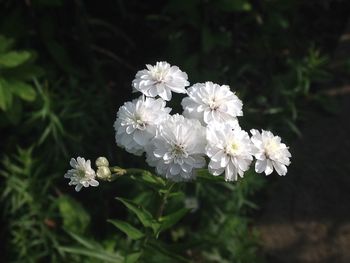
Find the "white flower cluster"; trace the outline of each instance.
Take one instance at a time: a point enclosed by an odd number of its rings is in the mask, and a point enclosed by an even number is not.
[[[243,177],[244,172],[248,170],[255,156],[256,159],[255,166],[255,172],[268,175],[275,169],[279,175],[286,175],[291,155],[286,145],[282,143],[280,137],[274,135],[268,131],[251,130],[252,137],[240,127],[237,117],[243,115],[242,109],[243,103],[227,85],[219,85],[212,82],[198,83],[186,89],[189,84],[186,73],[166,62],[157,62],[155,66],[147,65],[147,69],[139,71],[132,82],[134,91],[143,93],[140,97],[130,102],[126,102],[118,111],[114,127],[116,131],[116,141],[118,145],[133,154],[139,155],[146,154],[146,160],[149,165],[155,168],[158,174],[172,181],[186,181],[195,179],[195,169],[206,167],[208,159],[208,171],[215,176],[225,173],[225,180],[230,181],[237,180],[239,176]],[[183,114],[170,115],[171,109],[166,107],[166,102],[172,99],[172,92],[188,94],[182,101]]]

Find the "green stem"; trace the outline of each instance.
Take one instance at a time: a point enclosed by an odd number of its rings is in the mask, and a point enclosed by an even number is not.
[[[167,183],[167,191],[163,194],[156,216],[157,221],[163,214],[168,197],[171,192],[171,191],[175,184],[174,182],[170,182],[172,183]]]
[[[120,167],[116,166],[112,166],[114,167],[110,167],[111,172],[113,173],[110,181],[113,181],[117,178],[124,175],[128,175],[141,176],[145,174],[147,174],[154,177],[157,181],[163,185],[164,185],[164,181],[160,178],[159,177],[154,175],[150,172],[146,170],[136,168],[132,168],[124,169]]]

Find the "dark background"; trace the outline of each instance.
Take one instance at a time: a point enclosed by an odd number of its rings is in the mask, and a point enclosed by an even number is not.
[[[11,1],[1,0],[0,5],[0,35],[13,40],[10,50],[29,52],[31,58],[14,68],[0,68],[0,139],[2,210],[1,246],[0,253],[4,262],[99,262],[92,260],[62,255],[57,248],[61,245],[71,246],[75,244],[64,231],[68,228],[106,245],[111,239],[123,242],[122,236],[110,238],[110,228],[104,220],[111,217],[127,217],[126,211],[112,199],[116,196],[131,195],[143,190],[123,180],[117,185],[102,185],[98,191],[89,190],[76,194],[63,177],[71,157],[82,156],[92,160],[102,155],[121,167],[146,167],[143,159],[133,156],[116,147],[113,126],[117,109],[126,101],[132,98],[131,83],[137,71],[157,61],[166,61],[188,73],[190,83],[209,81],[230,85],[244,103],[244,116],[240,120],[242,127],[248,130],[254,127],[268,129],[281,136],[289,146],[293,157],[290,171],[286,177],[270,176],[260,184],[261,176],[250,181],[252,192],[246,191],[243,199],[258,205],[258,209],[242,206],[217,205],[225,211],[240,219],[221,232],[203,231],[215,224],[205,212],[197,212],[181,223],[179,229],[186,229],[199,239],[217,240],[219,260],[205,255],[205,245],[192,245],[190,234],[175,242],[183,242],[193,249],[187,256],[194,262],[259,262],[350,262],[349,189],[349,163],[348,159],[349,139],[349,74],[350,68],[349,33],[350,2],[345,0],[296,1],[212,0],[126,1],[39,0]],[[212,197],[197,195],[207,210],[215,206]],[[181,95],[176,97],[170,102],[175,111],[180,112]],[[28,84],[21,93],[8,83]],[[220,196],[218,200],[227,199],[218,186],[211,189]],[[189,185],[183,191],[193,194],[197,186]],[[163,241],[169,244],[175,241],[169,232]],[[253,227],[260,231],[259,237],[250,238]],[[231,231],[237,234],[229,238],[222,233]],[[200,218],[202,231],[195,227]],[[238,200],[233,192],[233,205]]]

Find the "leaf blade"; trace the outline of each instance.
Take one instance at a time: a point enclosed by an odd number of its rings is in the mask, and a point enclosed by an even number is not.
[[[115,219],[106,220],[112,224],[127,235],[130,238],[134,240],[136,240],[140,239],[145,236],[144,233],[143,233],[136,228],[130,224],[124,221],[119,220]]]
[[[2,54],[0,54],[0,66],[6,68],[13,68],[25,63],[26,62],[31,58],[31,53],[27,51],[12,51]]]

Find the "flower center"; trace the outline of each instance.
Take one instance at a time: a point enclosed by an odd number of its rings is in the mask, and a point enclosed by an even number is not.
[[[226,149],[226,153],[230,155],[234,155],[238,154],[238,153],[240,149],[240,147],[238,143],[236,142],[232,142]]]
[[[210,98],[208,102],[210,109],[214,111],[218,109],[219,106],[218,105],[217,101],[215,97],[211,97],[213,98]]]
[[[267,157],[271,157],[272,156],[277,152],[279,148],[279,144],[275,141],[270,139],[270,140],[267,141],[264,146],[265,149],[265,153]]]
[[[76,175],[78,177],[81,179],[85,177],[86,175],[86,173],[84,169],[78,169]]]
[[[173,155],[177,156],[181,156],[185,154],[185,151],[183,146],[178,144],[176,144],[173,146],[172,153]]]
[[[146,124],[141,120],[137,120],[137,128],[141,130],[144,130],[146,128]]]
[[[140,116],[135,116],[134,123],[135,121],[134,126],[134,128],[141,130],[145,130],[146,128],[147,123],[146,122],[142,120]]]
[[[153,79],[155,80],[157,84],[159,84],[163,82],[167,73],[168,72],[161,69],[157,69],[153,71],[152,74]]]

